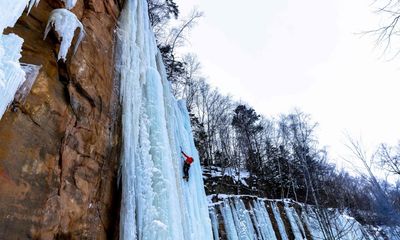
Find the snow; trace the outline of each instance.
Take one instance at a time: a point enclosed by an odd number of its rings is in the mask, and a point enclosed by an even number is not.
[[[122,201],[120,225],[120,239],[161,239],[165,240],[196,239],[202,240],[213,239],[212,229],[204,187],[198,154],[194,144],[190,123],[189,115],[184,101],[178,101],[173,97],[170,84],[167,80],[164,66],[156,45],[155,39],[148,20],[146,0],[128,0],[122,12],[117,33],[116,68],[121,84],[120,90],[121,94],[123,135],[122,157],[121,161],[122,189]],[[183,160],[180,151],[180,147],[195,160],[190,169],[190,178],[187,183],[182,177]]]
[[[64,1],[65,7],[65,8],[70,9],[72,9],[76,4],[77,0],[62,0],[63,3]]]
[[[203,168],[203,172],[205,175],[209,175],[212,177],[219,177],[228,176],[232,178],[235,183],[239,182],[244,185],[248,187],[246,180],[250,175],[248,171],[243,169],[239,171],[237,169],[229,167],[223,170],[219,167],[209,167],[211,168],[206,167],[208,168]]]
[[[51,13],[49,18],[47,24],[45,31],[44,40],[53,26],[61,39],[61,43],[60,48],[58,55],[58,60],[62,59],[66,61],[67,54],[70,47],[75,34],[75,30],[78,28],[80,29],[80,33],[77,40],[75,44],[74,53],[75,53],[80,43],[83,39],[85,35],[84,28],[82,24],[75,15],[75,14],[66,9],[54,9]]]

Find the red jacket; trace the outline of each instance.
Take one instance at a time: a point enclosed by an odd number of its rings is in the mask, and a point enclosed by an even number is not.
[[[194,159],[191,157],[187,155],[182,151],[181,152],[185,157],[185,159],[186,157],[185,162],[190,165],[191,164],[193,163]]]

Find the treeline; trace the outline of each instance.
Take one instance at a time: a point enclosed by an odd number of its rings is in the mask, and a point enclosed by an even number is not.
[[[400,209],[400,182],[394,185],[382,180],[378,180],[372,173],[353,176],[344,170],[340,170],[329,161],[326,149],[319,146],[315,131],[317,124],[313,122],[309,115],[297,110],[287,114],[283,114],[277,118],[267,118],[259,114],[249,105],[235,101],[232,97],[224,95],[208,84],[201,72],[201,65],[194,54],[179,55],[176,50],[183,45],[187,32],[203,14],[195,11],[185,20],[173,20],[176,24],[171,27],[167,26],[171,19],[178,19],[179,9],[173,0],[149,0],[149,13],[157,39],[158,46],[163,57],[175,96],[186,99],[191,118],[195,141],[203,167],[218,167],[223,172],[228,169],[233,170],[239,175],[244,171],[249,172],[248,187],[238,184],[236,194],[245,191],[257,195],[272,198],[291,198],[297,201],[312,204],[322,208],[330,207],[345,210],[362,222],[373,224],[399,224],[398,213]],[[396,150],[384,145],[380,149],[376,163],[396,174],[400,174],[400,147]],[[357,145],[353,145],[353,150],[357,154]]]

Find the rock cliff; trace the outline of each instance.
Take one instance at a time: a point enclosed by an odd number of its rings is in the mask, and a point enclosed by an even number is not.
[[[50,0],[41,0],[38,7],[32,9],[29,15],[25,13],[19,20],[15,27],[6,31],[16,33],[24,39],[23,49],[21,62],[42,66],[38,77],[25,102],[14,102],[0,121],[0,239],[112,239],[118,237],[119,199],[120,194],[117,187],[120,146],[120,119],[118,95],[118,83],[114,81],[114,39],[115,29],[122,5],[122,1],[114,0],[79,0],[72,10],[84,25],[86,36],[75,55],[69,54],[66,63],[56,60],[60,42],[55,32],[51,32],[45,41],[43,35],[49,15],[53,9],[63,7],[62,1]]]

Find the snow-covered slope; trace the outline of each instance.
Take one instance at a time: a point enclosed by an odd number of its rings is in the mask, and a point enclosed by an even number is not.
[[[198,154],[195,148],[188,114],[184,101],[176,101],[172,94],[170,85],[166,78],[165,70],[149,22],[147,12],[147,4],[145,0],[127,0],[122,13],[117,34],[119,43],[116,53],[117,61],[117,71],[121,84],[121,92],[123,132],[123,151],[121,172],[122,176],[122,198],[120,239],[154,239],[167,240],[192,239],[206,240],[213,238],[211,224],[208,212],[208,205],[204,188]],[[195,161],[190,169],[190,179],[187,183],[182,178],[183,159],[180,152],[180,147],[189,155],[193,156]]]

